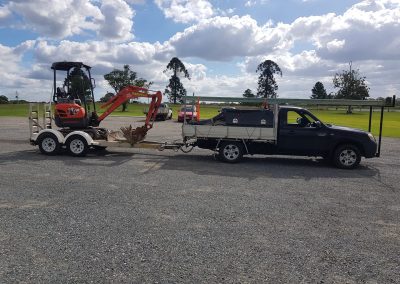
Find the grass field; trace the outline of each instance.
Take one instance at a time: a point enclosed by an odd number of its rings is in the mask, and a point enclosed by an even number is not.
[[[354,113],[350,115],[346,114],[345,108],[340,110],[311,110],[311,112],[324,122],[339,125],[368,130],[368,121],[369,111],[354,111]],[[384,116],[384,121],[383,136],[390,137],[400,137],[400,112],[389,112],[385,111]],[[8,104],[6,105],[0,105],[0,116],[7,116],[28,117],[28,104]],[[148,106],[141,104],[129,104],[127,112],[122,112],[120,108],[111,115],[115,116],[143,116],[143,110]],[[216,115],[220,107],[211,105],[212,106],[201,106],[201,118],[203,119],[210,118]],[[377,111],[373,113],[372,127],[372,131],[376,136],[379,131],[379,123],[380,113]],[[180,107],[179,105],[172,105],[173,112],[173,116],[176,120],[178,110]],[[99,104],[96,108],[100,111]]]

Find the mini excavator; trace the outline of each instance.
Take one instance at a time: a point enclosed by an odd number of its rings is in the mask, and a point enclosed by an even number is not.
[[[64,136],[71,132],[78,130],[86,132],[94,139],[107,139],[108,130],[99,127],[100,123],[116,109],[128,100],[143,97],[151,99],[149,108],[144,125],[135,129],[130,126],[121,128],[125,138],[132,144],[143,140],[148,130],[152,128],[159,107],[162,99],[162,95],[160,91],[152,91],[146,88],[135,86],[127,86],[121,90],[100,107],[105,110],[100,116],[97,114],[93,90],[95,87],[95,80],[91,76],[91,67],[80,62],[54,62],[51,67],[54,72],[54,84],[53,101],[55,105],[54,118],[55,124],[59,127]],[[57,71],[67,72],[64,81],[57,82]],[[57,86],[61,82],[63,85]]]

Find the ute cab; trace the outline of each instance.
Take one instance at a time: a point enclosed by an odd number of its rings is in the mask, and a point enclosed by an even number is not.
[[[99,126],[98,117],[96,111],[93,90],[95,84],[90,72],[91,67],[80,62],[56,62],[52,64],[51,68],[54,72],[53,101],[55,104],[55,111],[54,115],[55,123],[59,128],[82,129],[91,126]],[[63,73],[62,77],[59,73]],[[63,78],[60,81],[59,77]]]

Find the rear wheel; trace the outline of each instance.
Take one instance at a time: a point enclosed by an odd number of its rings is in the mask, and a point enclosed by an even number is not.
[[[84,156],[87,154],[88,148],[89,148],[85,138],[79,135],[72,135],[66,142],[66,146],[69,153],[73,156]]]
[[[54,134],[50,133],[45,133],[41,135],[40,135],[38,143],[39,148],[41,152],[42,153],[46,155],[55,155],[59,153],[60,151],[61,146],[57,138]]]
[[[222,142],[220,146],[219,147],[219,159],[225,162],[231,163],[235,163],[240,161],[242,159],[243,155],[243,149],[242,144],[234,141],[225,141],[227,142]]]
[[[346,169],[350,169],[354,168],[358,166],[361,160],[361,154],[359,149],[354,145],[348,144],[344,144],[346,145],[341,145],[338,147],[336,149],[333,156],[333,161],[335,165],[339,168]]]

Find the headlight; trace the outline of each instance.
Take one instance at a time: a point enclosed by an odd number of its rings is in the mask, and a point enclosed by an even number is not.
[[[373,141],[376,142],[375,138],[374,137],[371,133],[368,133],[368,137]]]

